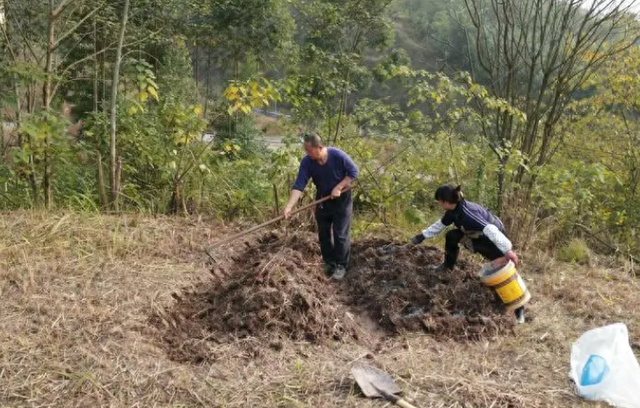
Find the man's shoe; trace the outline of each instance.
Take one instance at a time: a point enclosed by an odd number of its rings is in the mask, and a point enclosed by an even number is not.
[[[324,264],[323,271],[324,269],[325,276],[330,277],[333,275],[336,267],[336,265],[332,264]]]
[[[336,280],[342,280],[344,277],[346,273],[346,269],[344,266],[340,265],[339,265],[337,266],[336,266],[333,273],[331,277]]]
[[[454,268],[452,268],[443,263],[442,264],[435,266],[431,266],[430,269],[436,272],[443,272],[450,271]]]

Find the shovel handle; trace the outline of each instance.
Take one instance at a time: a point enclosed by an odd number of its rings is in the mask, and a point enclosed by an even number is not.
[[[416,407],[405,400],[403,399],[397,399],[399,400],[395,401],[395,404],[403,408],[416,408]]]
[[[387,400],[403,408],[418,408],[411,404],[407,401],[393,394],[391,394],[379,388],[372,384],[373,386],[378,392],[381,395]]]

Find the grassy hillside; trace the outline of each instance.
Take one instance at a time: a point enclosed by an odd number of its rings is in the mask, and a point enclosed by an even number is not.
[[[200,340],[190,346],[206,344],[209,355],[199,362],[183,363],[171,360],[157,326],[150,319],[177,302],[171,295],[193,285],[203,289],[215,283],[202,247],[237,229],[193,219],[69,214],[50,215],[30,212],[4,213],[0,219],[0,293],[3,301],[0,310],[0,406],[77,407],[95,406],[114,407],[383,407],[383,402],[363,399],[347,371],[352,362],[363,359],[389,371],[410,400],[420,407],[482,407],[605,406],[584,402],[573,396],[568,378],[570,345],[583,331],[609,322],[626,322],[634,342],[640,340],[640,318],[635,309],[640,301],[637,280],[624,271],[597,266],[581,267],[560,263],[541,254],[524,256],[521,268],[533,295],[527,324],[515,327],[513,333],[472,341],[439,340],[421,331],[389,337],[372,325],[367,341],[324,341],[313,344],[285,339],[271,345],[252,337],[227,341],[199,332]],[[216,254],[217,262],[229,263],[245,245],[240,243]],[[321,274],[316,253],[300,262]],[[265,253],[257,261],[269,262],[277,254]],[[176,351],[185,344],[170,345]]]

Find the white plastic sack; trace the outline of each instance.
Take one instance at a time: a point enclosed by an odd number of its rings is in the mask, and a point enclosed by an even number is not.
[[[575,383],[579,395],[589,400],[603,401],[620,408],[640,408],[640,367],[629,344],[627,327],[622,322],[587,331],[573,344],[571,354],[571,366],[570,377]]]

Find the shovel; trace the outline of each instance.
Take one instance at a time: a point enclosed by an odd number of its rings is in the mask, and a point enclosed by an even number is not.
[[[374,367],[361,363],[355,363],[351,369],[351,373],[365,396],[369,398],[383,398],[403,408],[417,408],[396,394],[400,393],[401,389],[396,385],[388,374]]]

